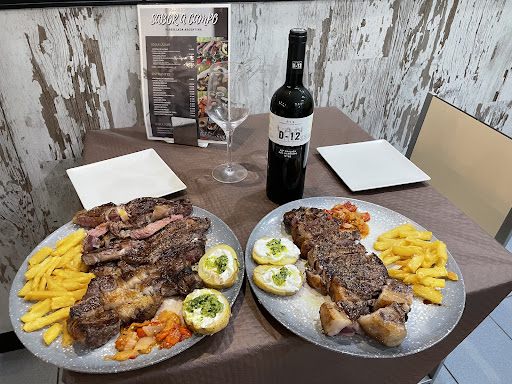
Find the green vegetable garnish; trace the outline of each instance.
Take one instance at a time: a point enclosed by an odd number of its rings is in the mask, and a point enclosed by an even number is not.
[[[280,239],[273,239],[266,243],[267,248],[269,249],[272,255],[276,256],[280,254],[282,252],[287,250],[286,246],[282,244]]]
[[[215,264],[217,268],[219,274],[223,273],[226,270],[228,262],[228,258],[226,255],[222,255],[215,260]]]
[[[275,274],[273,274],[272,278],[275,285],[280,286],[284,285],[285,282],[287,277],[291,275],[291,272],[285,267],[281,267],[283,268],[280,268],[279,272]]]
[[[201,308],[201,315],[213,318],[220,312],[224,309],[224,304],[220,302],[215,294],[205,294],[196,297],[185,304],[185,310],[188,312],[194,312],[195,309]]]
[[[205,263],[206,267],[211,270],[215,270],[216,273],[220,274],[224,272],[227,268],[228,262],[228,257],[224,254],[220,256],[214,259],[215,258],[208,258]]]

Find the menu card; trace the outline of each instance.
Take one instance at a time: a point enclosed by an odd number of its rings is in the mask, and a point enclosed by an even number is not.
[[[228,61],[228,44],[230,36],[230,4],[182,4],[178,5],[163,4],[159,5],[137,5],[140,49],[143,110],[147,136],[151,140],[162,140],[173,143],[204,146],[211,142],[225,142],[225,134],[220,127],[210,120],[206,112],[207,92],[209,69],[214,62]]]

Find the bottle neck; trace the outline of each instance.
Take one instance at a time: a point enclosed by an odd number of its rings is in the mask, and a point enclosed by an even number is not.
[[[285,85],[294,87],[295,86],[303,86],[303,78],[304,62],[306,46],[305,42],[290,41],[289,43],[287,64],[286,81]]]

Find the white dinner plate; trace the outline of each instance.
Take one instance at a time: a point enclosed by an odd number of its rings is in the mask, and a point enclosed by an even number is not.
[[[107,202],[112,202],[116,204],[121,204],[139,197],[160,197],[186,189],[186,186],[153,149],[145,150],[82,166],[68,169],[67,173],[85,209],[89,209]]]
[[[374,140],[370,141],[331,146],[316,148],[326,161],[353,192],[384,187],[406,184],[430,180],[430,177],[402,154],[386,140]]]

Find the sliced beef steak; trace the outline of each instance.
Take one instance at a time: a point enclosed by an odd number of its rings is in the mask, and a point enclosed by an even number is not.
[[[328,288],[331,298],[335,301],[367,301],[376,298],[380,293],[388,278],[387,269],[379,258],[374,254],[348,254],[348,255],[334,259],[322,270],[321,275],[324,281],[329,281]]]
[[[192,205],[188,199],[169,200],[162,198],[154,198],[145,197],[132,200],[123,206],[129,216],[128,222],[135,227],[141,227],[148,223],[157,221],[166,217],[177,216],[185,217],[190,215],[193,209]]]
[[[111,276],[102,276],[100,277],[96,277],[91,280],[88,285],[87,290],[85,294],[82,299],[83,300],[93,296],[100,296],[101,294],[115,290],[118,286],[117,279]]]
[[[191,263],[195,263],[204,253],[206,241],[206,237],[205,232],[210,228],[210,220],[207,218],[187,217],[181,220],[177,220],[170,223],[159,232],[147,239],[147,246],[123,255],[122,260],[134,264],[155,264],[163,255],[170,255],[178,253],[184,255]]]
[[[329,243],[336,244],[345,240],[351,243],[361,238],[359,231],[342,231],[343,222],[339,218],[333,217],[321,209],[301,207],[288,212],[284,216],[284,223],[291,231],[292,237],[295,244],[301,248],[301,257],[306,258],[307,254],[314,244],[323,243]]]
[[[407,318],[408,309],[394,301],[391,305],[381,308],[374,312],[360,317],[358,322],[365,332],[371,337],[383,344],[391,347],[400,345],[406,337],[407,333],[405,325]]]
[[[413,290],[411,286],[400,281],[394,278],[389,278],[387,281],[374,305],[373,310],[376,310],[383,307],[389,306],[395,303],[401,304],[405,310],[409,311],[412,304],[413,296]]]
[[[400,345],[406,335],[405,323],[412,301],[412,290],[410,286],[389,277],[387,269],[379,258],[373,253],[369,254],[359,241],[361,237],[359,231],[343,231],[343,222],[322,209],[301,207],[285,213],[283,220],[291,232],[294,241],[301,249],[301,256],[307,259],[306,277],[308,284],[325,295],[329,295],[333,302],[325,302],[320,308],[320,318],[325,334],[332,336],[339,334],[350,335],[364,331],[371,337],[383,344],[390,346]]]
[[[206,218],[191,217],[192,207],[191,203],[184,199],[173,201],[157,198],[139,198],[119,207],[110,204],[87,211],[79,212],[76,216],[81,223],[88,223],[96,228],[90,230],[86,239],[82,261],[90,266],[90,270],[96,276],[89,284],[88,289],[82,300],[71,308],[68,327],[75,340],[90,348],[98,348],[119,332],[120,326],[152,319],[166,296],[186,295],[195,289],[203,287],[203,281],[191,267],[205,253],[206,233],[210,227],[210,220]],[[117,216],[116,220],[109,220]]]
[[[97,277],[107,276],[117,278],[121,277],[122,271],[116,262],[110,261],[112,262],[101,262],[94,265],[89,268],[89,272],[93,273]]]
[[[120,319],[116,311],[112,310],[105,310],[101,304],[98,296],[91,296],[75,305],[70,309],[70,313],[67,322],[68,331],[74,340],[84,345],[85,347],[93,349],[102,346],[118,333],[120,329]]]
[[[90,252],[84,253],[82,256],[82,263],[89,265],[93,265],[102,262],[106,262],[120,259],[124,256],[128,255],[132,253],[140,252],[148,246],[145,242],[138,240],[129,240],[131,239],[121,240],[119,239],[112,242],[108,248],[100,248]]]
[[[95,207],[90,210],[84,210],[77,212],[74,216],[72,220],[75,224],[85,227],[96,227],[101,224],[108,221],[116,221],[121,220],[117,211],[117,206],[113,203],[108,203],[97,207]]]

